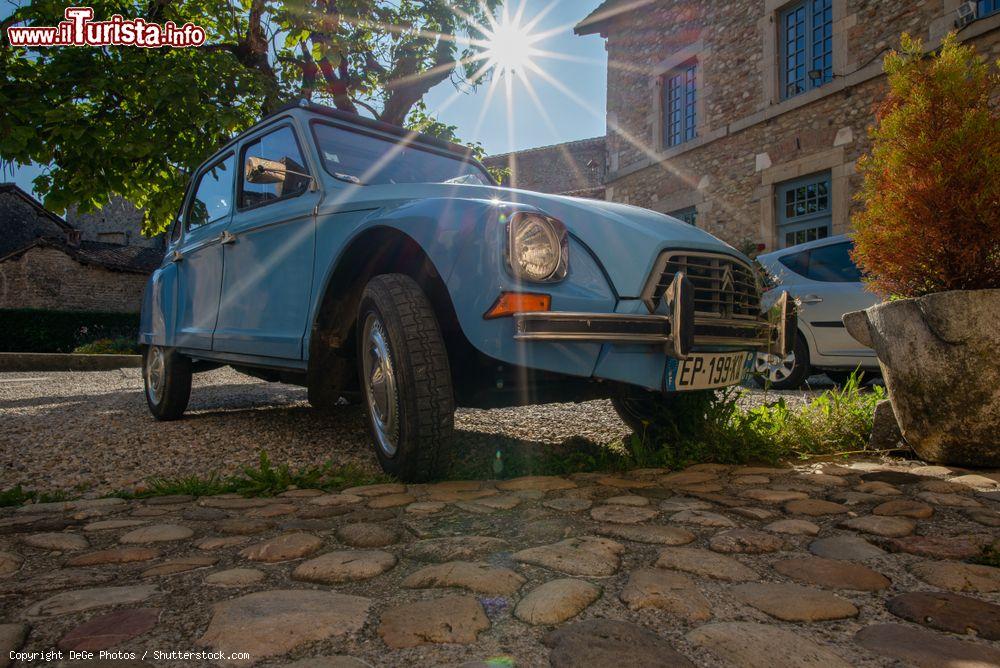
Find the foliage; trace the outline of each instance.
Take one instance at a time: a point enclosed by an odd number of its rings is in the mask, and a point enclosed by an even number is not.
[[[20,484],[6,490],[0,490],[0,507],[19,506],[28,503],[43,503],[56,502],[68,500],[68,495],[62,492],[46,493],[42,493],[31,490],[25,490]]]
[[[480,458],[459,463],[451,475],[459,479],[490,476],[490,466],[498,460],[503,463],[496,475],[504,478],[538,474],[559,475],[591,471],[617,471],[635,468],[681,468],[695,463],[710,462],[729,464],[764,463],[773,464],[784,461],[858,452],[866,449],[872,426],[875,404],[886,397],[882,387],[862,388],[863,376],[856,372],[842,387],[826,391],[803,407],[791,408],[783,398],[754,407],[747,407],[742,400],[743,390],[732,389],[719,393],[692,393],[679,395],[676,402],[641,433],[632,434],[618,442],[599,444],[577,439],[552,448],[541,449],[538,444],[510,444]]]
[[[0,352],[70,352],[82,345],[97,339],[127,339],[133,341],[137,338],[139,314],[121,313],[102,313],[24,309],[0,309],[0,322],[4,323],[0,330]]]
[[[983,546],[982,554],[969,560],[973,563],[988,566],[996,568],[1000,568],[1000,541]]]
[[[216,473],[205,476],[193,476],[170,478],[150,478],[145,489],[134,496],[144,497],[180,494],[195,496],[208,496],[226,493],[235,493],[245,496],[270,497],[292,488],[304,488],[328,490],[340,490],[350,487],[388,481],[386,476],[368,473],[353,465],[335,466],[330,462],[293,471],[287,464],[274,465],[265,451],[261,451],[257,467],[245,467],[240,473],[224,477]]]
[[[457,134],[458,130],[457,126],[444,123],[429,114],[426,105],[422,100],[415,104],[406,121],[405,125],[408,129],[457,144],[463,143]],[[483,160],[487,154],[485,149],[479,141],[465,142],[469,150],[469,155],[477,160]],[[510,174],[510,169],[506,167],[487,167],[488,172],[498,183],[502,183]]]
[[[862,390],[862,376],[856,373],[842,387],[826,391],[801,408],[791,408],[783,398],[752,407],[745,407],[740,401],[743,390],[731,389],[718,395],[695,393],[681,396],[677,408],[647,427],[646,434],[635,435],[626,443],[628,466],[678,468],[701,462],[740,464],[751,462],[770,463],[865,450],[872,427],[875,404],[885,398],[885,390],[877,385],[870,390]]]
[[[483,45],[477,30],[502,0],[250,0],[236,4],[210,0],[147,3],[122,0],[95,0],[95,21],[117,14],[153,22],[195,23],[206,31],[206,44],[197,48],[15,48],[0,44],[0,109],[0,161],[18,164],[36,163],[48,168],[33,184],[49,208],[60,211],[74,204],[85,214],[120,194],[145,212],[144,230],[151,235],[165,230],[175,214],[190,173],[220,145],[284,103],[304,97],[356,112],[361,108],[383,121],[401,125],[430,88],[464,71],[466,78],[477,74]],[[13,24],[53,26],[62,18],[65,4],[49,0],[31,0],[0,21],[0,31]],[[463,50],[455,36],[474,37]]]
[[[73,352],[77,354],[108,354],[129,355],[138,354],[138,346],[135,339],[120,337],[115,338],[103,338],[95,340],[77,347]]]
[[[877,112],[877,124],[869,131],[873,142],[871,153],[858,162],[865,181],[857,196],[865,208],[854,216],[855,240],[854,258],[876,292],[893,296],[912,297],[945,290],[1000,288],[1000,112],[996,103],[1000,95],[1000,63],[992,64],[977,55],[973,46],[961,44],[953,33],[947,37],[938,52],[925,58],[921,41],[903,34],[900,52],[893,51],[884,59],[890,93]]]

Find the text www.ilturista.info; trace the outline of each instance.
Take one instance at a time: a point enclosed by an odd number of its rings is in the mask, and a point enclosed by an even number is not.
[[[148,22],[142,18],[125,19],[120,15],[114,15],[107,21],[92,21],[95,11],[90,7],[69,7],[64,10],[65,20],[54,26],[11,26],[7,28],[7,36],[11,46],[41,47],[46,46],[136,46],[146,48],[201,46],[205,40],[205,30],[189,22],[179,27],[172,20],[161,24]]]

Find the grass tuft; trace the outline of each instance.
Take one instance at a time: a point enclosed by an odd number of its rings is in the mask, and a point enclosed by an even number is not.
[[[20,484],[6,490],[0,490],[0,507],[19,506],[28,503],[42,503],[66,501],[70,499],[70,495],[63,491],[47,492],[39,492],[32,490],[25,490]]]
[[[265,451],[261,451],[257,466],[246,466],[240,473],[224,477],[216,473],[205,476],[167,477],[149,478],[146,489],[132,496],[140,498],[169,495],[209,496],[227,493],[233,493],[249,497],[271,497],[292,488],[307,488],[336,491],[350,487],[389,481],[389,477],[379,474],[372,474],[355,465],[336,466],[329,462],[319,465],[293,470],[286,464],[274,465]]]

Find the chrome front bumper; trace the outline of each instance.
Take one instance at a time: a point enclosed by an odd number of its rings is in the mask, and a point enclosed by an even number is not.
[[[514,339],[518,341],[539,341],[560,342],[577,341],[632,344],[647,344],[664,346],[668,354],[679,359],[687,358],[694,349],[708,347],[731,347],[789,354],[793,350],[797,326],[795,307],[785,291],[771,309],[756,318],[731,318],[696,316],[685,279],[681,276],[674,281],[663,302],[669,314],[634,315],[611,313],[553,312],[527,312],[514,314]]]

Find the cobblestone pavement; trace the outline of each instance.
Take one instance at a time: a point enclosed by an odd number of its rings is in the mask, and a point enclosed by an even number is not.
[[[156,659],[158,652],[219,651],[224,665],[317,666],[516,666],[951,666],[1000,666],[1000,569],[971,562],[990,544],[999,549],[1000,473],[958,471],[909,463],[856,463],[791,469],[698,465],[683,471],[640,470],[619,476],[596,474],[412,486],[385,484],[329,493],[296,489],[273,499],[164,497],[138,501],[99,499],[7,509],[0,514],[0,653],[59,650],[133,652],[137,665],[193,665],[192,659]]]
[[[0,490],[18,484],[44,492],[63,490],[103,493],[138,488],[149,476],[170,477],[233,473],[256,463],[260,450],[266,450],[274,462],[290,464],[294,468],[331,461],[336,465],[353,464],[372,473],[378,472],[362,408],[348,405],[326,413],[310,408],[303,388],[261,381],[225,368],[196,375],[189,409],[183,420],[159,424],[149,414],[142,393],[142,380],[138,368],[109,372],[67,373],[0,373],[0,481]],[[500,443],[512,449],[551,446],[580,438],[601,445],[629,433],[607,400],[576,404],[557,404],[485,411],[460,409],[456,416],[457,449],[485,463],[483,475],[491,475],[490,457]],[[781,393],[789,402],[802,401],[810,392]],[[755,392],[747,400],[760,401],[765,393]]]

